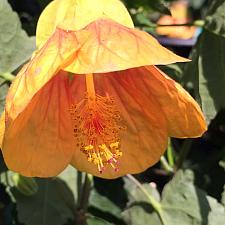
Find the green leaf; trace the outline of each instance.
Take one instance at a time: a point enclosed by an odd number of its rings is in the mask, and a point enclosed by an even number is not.
[[[4,109],[5,103],[5,98],[9,87],[7,83],[0,77],[0,115]]]
[[[11,72],[18,68],[22,64],[27,61],[30,57],[35,48],[35,43],[34,38],[28,37],[26,33],[22,30],[20,21],[18,15],[14,12],[12,10],[10,6],[6,0],[0,0],[0,31],[1,29],[0,38],[0,73]]]
[[[171,15],[170,11],[168,7],[168,4],[166,0],[135,0],[137,1],[124,0],[125,3],[128,8],[144,8],[146,10],[151,9],[151,10],[165,14],[167,14]]]
[[[225,220],[225,210],[224,206],[219,203],[218,202],[216,199],[209,196],[207,196],[207,199],[209,203],[209,208],[210,206],[211,211],[208,216],[208,225],[221,224],[223,224]]]
[[[167,2],[165,0],[151,1],[153,0],[149,1],[149,6],[154,10],[163,14],[171,15],[171,13],[168,6]]]
[[[140,189],[141,188],[139,188],[133,184],[133,182],[127,178],[124,178],[125,184],[125,188],[127,192],[129,195],[129,199],[130,203],[136,202],[138,201],[142,201],[146,202],[146,197]],[[152,184],[146,184],[146,182],[143,186],[147,191],[149,194],[149,195],[153,196],[153,197],[156,201],[160,201],[160,195],[156,188],[152,186],[154,185]]]
[[[140,189],[136,189],[136,193],[134,192],[131,197],[129,192],[130,201],[129,208],[123,212],[124,218],[130,225],[155,224],[160,225],[180,225],[182,222],[182,225],[208,225],[223,224],[222,220],[225,221],[225,210],[224,206],[220,204],[217,200],[209,196],[207,196],[205,192],[194,185],[194,176],[191,170],[181,171],[177,172],[176,176],[166,185],[162,193],[161,199],[161,219],[159,216],[153,209],[149,203],[144,193],[140,193]],[[140,195],[138,194],[142,194],[141,202],[134,198],[133,196]],[[149,186],[144,185],[147,190]]]
[[[70,166],[68,166],[58,177],[64,181],[70,190],[73,194],[75,201],[76,203],[77,201],[77,188],[76,183],[77,175],[77,171],[74,167]]]
[[[225,184],[224,186],[224,190],[222,194],[221,202],[225,207]]]
[[[39,187],[38,192],[34,195],[29,197],[22,194],[15,189],[12,190],[13,193],[16,200],[18,214],[18,218],[20,222],[26,225],[62,225],[66,223],[70,219],[74,219],[75,208],[73,195],[67,186],[62,180],[57,178],[53,179],[35,179]]]
[[[143,12],[141,13],[137,13],[136,18],[137,22],[141,25],[143,25],[151,27],[155,27],[156,25],[150,21],[150,20]]]
[[[35,179],[31,177],[25,177],[17,173],[14,173],[12,176],[13,184],[14,182],[14,187],[17,188],[18,191],[24,195],[29,196],[31,196],[37,193],[38,189],[38,186]]]
[[[180,82],[183,75],[183,72],[181,67],[184,65],[180,63],[178,64],[174,64],[159,66],[160,70],[161,69],[169,76],[173,79],[177,81],[178,82]]]
[[[125,188],[127,191],[129,199],[128,207],[122,214],[124,219],[128,224],[133,225],[154,224],[160,225],[161,223],[160,219],[157,214],[149,203],[147,199],[145,194],[130,180],[128,178],[124,178],[125,184]],[[143,184],[144,189],[145,188],[149,195],[151,195],[156,201],[160,201],[160,195],[156,188],[149,184]]]
[[[94,177],[94,186],[90,196],[88,212],[94,216],[100,218],[101,218],[110,223],[117,225],[125,225],[125,223],[122,218],[122,211],[125,207],[127,202],[126,192],[124,189],[124,183],[122,179],[108,180],[103,179]]]
[[[113,225],[113,224],[106,221],[100,218],[96,217],[89,217],[87,220],[87,225]]]
[[[193,85],[194,95],[201,105],[204,113],[206,117],[208,124],[221,109],[225,107],[225,97],[224,99],[225,91],[224,87],[225,85],[225,69],[224,65],[225,59],[225,13],[225,0],[214,0],[211,4],[208,14],[206,18],[205,29],[201,35],[194,50],[192,54],[192,62],[187,65],[184,75],[184,82],[188,87],[191,83]]]
[[[194,178],[192,172],[188,171],[184,172],[180,171],[168,185],[164,189],[162,195],[162,204],[164,209],[164,213],[165,217],[169,224],[179,224],[182,220],[182,225],[197,224],[205,224],[205,218],[207,217],[207,213],[209,209],[205,194],[193,185]]]
[[[89,202],[89,206],[88,211],[94,216],[104,219],[106,223],[107,224],[124,225],[125,225],[122,219],[121,212],[122,214],[122,211],[120,207],[113,202],[107,197],[104,196],[100,194],[94,189],[93,189],[90,196]],[[101,223],[104,224],[105,224],[105,223]]]
[[[205,0],[189,0],[188,3],[189,1],[189,5],[195,9],[200,9],[204,3]]]
[[[103,212],[112,214],[114,217],[118,218],[120,217],[121,209],[115,204],[107,198],[106,197],[99,194],[96,190],[92,190],[89,202],[90,206],[90,207],[94,207],[94,208],[102,211]]]
[[[219,161],[219,166],[221,166],[225,171],[225,158]]]
[[[218,202],[217,200],[209,196],[207,196],[207,200],[209,204],[210,210],[210,212],[208,216],[208,225],[223,224],[225,221],[225,210],[224,206],[219,203]]]
[[[221,36],[225,37],[225,0],[214,0],[213,2],[212,0],[211,6],[209,10],[208,14],[206,18],[205,28],[214,33]]]
[[[138,203],[135,205],[135,204],[131,206],[126,210],[123,212],[124,220],[130,225],[142,225],[147,224],[158,225],[162,225],[162,224],[156,212],[152,211],[151,205]]]
[[[192,62],[188,64],[185,70],[183,80],[185,84],[192,83],[194,88],[194,94],[197,99],[201,105],[204,113],[208,122],[215,117],[215,116],[221,109],[225,107],[225,87],[225,68],[224,64],[225,60],[225,38],[214,34],[206,30],[202,34],[199,39],[192,58]]]

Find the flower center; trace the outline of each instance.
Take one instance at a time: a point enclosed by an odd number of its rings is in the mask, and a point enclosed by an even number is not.
[[[116,171],[118,171],[118,160],[122,155],[120,148],[120,133],[124,128],[120,125],[121,121],[121,117],[116,105],[114,99],[108,95],[104,96],[96,95],[94,87],[93,75],[91,74],[86,75],[86,80],[87,92],[82,100],[78,103],[71,106],[70,111],[73,122],[74,130],[74,136],[76,140],[77,145],[80,149],[87,157],[88,162],[92,163],[97,166],[99,172],[102,173],[108,164]]]

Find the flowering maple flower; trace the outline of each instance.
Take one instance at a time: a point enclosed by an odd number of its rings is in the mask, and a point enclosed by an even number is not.
[[[95,0],[93,4],[101,3],[100,12],[88,6],[89,0],[55,0],[44,11],[39,21],[37,31],[37,50],[31,59],[21,70],[10,87],[6,100],[6,107],[0,123],[0,141],[5,162],[10,169],[26,176],[48,177],[57,175],[69,164],[81,170],[103,178],[114,178],[130,173],[137,173],[141,172],[158,161],[166,148],[169,136],[182,138],[191,137],[199,137],[206,129],[205,120],[197,103],[184,89],[155,66],[177,62],[183,62],[188,60],[178,56],[160,45],[153,37],[146,33],[133,28],[132,22],[123,5],[117,0],[104,1],[100,0]],[[115,16],[115,7],[120,14]],[[73,9],[81,14],[69,11]],[[85,14],[85,21],[81,20]]]
[[[190,23],[190,19],[188,16],[188,1],[184,0],[180,0],[172,3],[170,9],[172,16],[168,15],[162,15],[164,16],[160,17],[156,24],[163,25],[176,25]],[[196,27],[194,26],[158,26],[156,30],[157,34],[167,36],[171,38],[186,39],[188,39],[193,38],[196,32]]]

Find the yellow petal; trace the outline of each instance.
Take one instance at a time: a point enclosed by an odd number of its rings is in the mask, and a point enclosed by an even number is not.
[[[111,20],[106,19],[102,19],[91,23],[85,29],[75,32],[70,32],[70,34],[75,36],[75,40],[77,40],[81,43],[81,47],[78,52],[74,51],[74,59],[69,66],[64,70],[74,73],[82,74],[111,72],[136,67],[147,65],[155,65],[168,64],[178,62],[184,62],[189,60],[178,56],[159,44],[157,40],[147,33],[139,30],[123,26]],[[84,41],[81,40],[80,35],[86,31],[89,35],[88,39]]]
[[[2,148],[2,144],[4,136],[5,130],[5,111],[4,111],[1,116],[0,119],[0,148]]]
[[[139,83],[144,82],[146,85],[146,89],[142,89],[142,91],[146,91],[146,94],[152,94],[159,103],[164,114],[166,118],[168,126],[169,136],[181,138],[194,137],[200,137],[205,132],[207,128],[205,120],[202,112],[199,106],[196,101],[192,98],[188,92],[184,90],[181,86],[156,67],[154,66],[150,66],[148,67],[144,67],[134,70],[136,78],[135,82]]]
[[[115,172],[110,166],[107,166],[103,173],[99,173],[95,165],[87,161],[86,155],[77,148],[74,154],[71,164],[78,169],[95,175],[96,176],[110,179],[122,176],[128,173],[140,173],[157,162],[165,150],[167,145],[167,137],[168,137],[166,121],[159,104],[153,97],[146,96],[142,91],[142,85],[141,87],[136,84],[130,76],[130,71],[131,70],[104,74],[94,74],[95,88],[98,95],[107,95],[114,97],[115,101],[122,116],[123,123],[128,129],[121,134],[121,149],[123,153],[122,157],[119,160],[119,166],[118,164],[119,171]],[[76,75],[74,78],[74,83],[78,84],[77,80],[81,75]],[[78,89],[78,86],[74,85],[74,91]]]
[[[54,0],[48,5],[41,15],[38,22],[37,28],[36,39],[38,49],[52,34],[57,26],[59,26],[67,30],[78,30],[83,28],[90,23],[102,17],[106,16],[119,23],[129,27],[133,27],[133,23],[131,18],[128,12],[122,3],[118,0],[58,0]]]
[[[69,111],[70,102],[69,97],[69,82],[67,74],[64,72],[59,72],[56,76],[43,87],[32,99],[32,100],[23,112],[13,121],[6,122],[7,124],[2,149],[4,159],[8,168],[25,176],[48,177],[57,175],[67,166],[71,159],[73,152],[73,148],[74,142]]]
[[[19,113],[23,111],[29,102],[36,93],[66,64],[72,52],[76,51],[79,46],[77,40],[73,37],[67,36],[67,32],[62,30],[58,29],[46,43],[33,57],[29,63],[24,66],[16,77],[11,86],[9,90],[8,94],[6,98],[6,109],[7,115],[10,120],[14,120],[18,115]],[[69,39],[72,38],[72,41]]]

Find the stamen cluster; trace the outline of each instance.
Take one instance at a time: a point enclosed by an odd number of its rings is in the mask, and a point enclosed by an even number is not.
[[[74,136],[76,140],[77,145],[83,153],[87,156],[87,160],[97,166],[100,173],[102,173],[106,166],[109,165],[116,171],[118,171],[118,160],[122,155],[120,148],[120,132],[125,129],[120,125],[121,121],[121,117],[113,98],[109,96],[91,95],[87,93],[84,99],[77,104],[71,105],[70,111],[73,123],[74,129]]]

